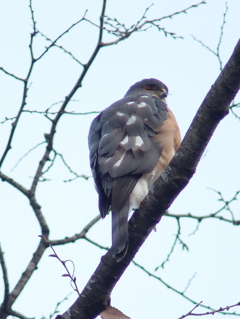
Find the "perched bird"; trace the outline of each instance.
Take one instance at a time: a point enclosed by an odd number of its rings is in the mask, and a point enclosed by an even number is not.
[[[92,122],[89,133],[90,164],[95,184],[99,197],[99,209],[103,219],[111,209],[112,215],[112,255],[119,261],[125,256],[128,246],[128,217],[131,210],[139,208],[141,202],[145,198],[153,184],[167,166],[171,160],[179,146],[181,141],[180,131],[174,115],[168,107],[165,99],[168,93],[168,89],[166,85],[158,80],[152,78],[143,80],[134,84],[127,92],[123,99],[117,101],[101,112]]]

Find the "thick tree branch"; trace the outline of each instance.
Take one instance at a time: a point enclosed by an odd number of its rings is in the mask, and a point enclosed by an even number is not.
[[[24,288],[29,279],[33,273],[37,268],[37,264],[38,264],[47,246],[44,240],[42,238],[26,269],[22,274],[18,282],[11,293],[9,294],[8,295],[7,304],[4,308],[4,304],[1,305],[0,312],[0,318],[3,319],[7,318],[10,314],[15,313],[16,312],[12,311],[11,307],[15,301],[17,299]],[[18,313],[17,317],[26,319],[26,317],[23,316],[19,314]]]
[[[150,233],[174,200],[187,184],[195,172],[198,163],[219,122],[228,114],[229,105],[237,93],[240,87],[240,41],[239,41],[231,57],[218,78],[208,93],[198,111],[176,155],[165,172],[154,185],[153,189],[143,202],[139,210],[135,212],[129,223],[129,247],[127,255],[121,262],[117,263],[112,257],[111,250],[104,256],[103,256],[99,265],[82,292],[80,297],[76,301],[63,315],[56,318],[61,319],[87,319],[94,318],[105,309],[108,307],[111,292],[137,252]]]
[[[37,265],[39,262],[47,246],[44,240],[42,239],[41,239],[37,249],[33,255],[26,269],[22,274],[20,279],[15,287],[9,296],[9,308],[13,304],[17,297],[18,297],[25,286],[25,285],[31,276],[33,272],[37,269]]]

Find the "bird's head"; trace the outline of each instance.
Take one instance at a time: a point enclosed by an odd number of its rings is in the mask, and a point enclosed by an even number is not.
[[[125,96],[128,96],[134,94],[143,94],[143,93],[152,95],[152,96],[160,99],[163,100],[167,97],[168,93],[168,89],[166,85],[162,82],[156,79],[152,78],[148,79],[145,79],[136,83],[130,87]]]

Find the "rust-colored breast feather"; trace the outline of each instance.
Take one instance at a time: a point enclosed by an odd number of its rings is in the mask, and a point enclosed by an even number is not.
[[[160,176],[163,171],[168,165],[172,159],[180,145],[181,141],[181,136],[179,127],[177,123],[174,115],[171,110],[167,107],[168,115],[167,119],[164,121],[163,125],[158,128],[158,134],[155,136],[153,138],[157,146],[158,145],[163,148],[162,149],[161,155],[156,166],[157,175],[156,179]]]

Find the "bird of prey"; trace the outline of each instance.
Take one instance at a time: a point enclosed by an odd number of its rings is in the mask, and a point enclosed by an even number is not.
[[[166,85],[157,79],[149,78],[136,83],[128,90],[125,96],[102,111],[92,122],[89,133],[90,164],[95,184],[99,197],[99,209],[103,219],[110,210],[112,214],[112,253],[118,262],[125,256],[128,246],[128,216],[132,209],[137,209],[150,190],[153,184],[170,162],[181,142],[180,130],[172,112],[168,107],[165,99],[168,93],[168,89]]]

